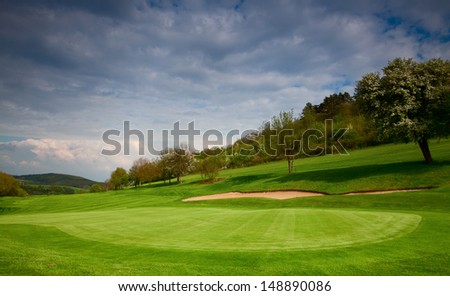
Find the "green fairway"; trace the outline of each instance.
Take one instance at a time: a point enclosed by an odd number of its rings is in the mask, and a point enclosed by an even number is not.
[[[211,184],[201,184],[199,175],[187,176],[182,185],[166,185],[158,183],[138,188],[102,193],[19,198],[5,197],[0,199],[0,274],[5,275],[450,275],[450,141],[431,142],[435,163],[428,165],[422,163],[417,145],[389,145],[355,151],[346,156],[333,155],[297,160],[294,174],[288,175],[285,161],[239,169],[222,171],[220,176],[224,180]],[[252,198],[187,202],[182,202],[183,198],[232,191],[288,190],[290,189],[324,192],[328,195],[282,200]],[[345,192],[413,188],[432,188],[432,189],[376,195],[340,195]]]
[[[372,212],[337,210],[287,209],[253,210],[162,208],[142,208],[122,210],[63,214],[19,215],[7,219],[8,223],[53,226],[66,233],[82,239],[125,245],[165,248],[203,250],[227,250],[231,251],[260,250],[320,249],[383,241],[410,233],[417,227],[421,219],[418,215],[381,212]]]

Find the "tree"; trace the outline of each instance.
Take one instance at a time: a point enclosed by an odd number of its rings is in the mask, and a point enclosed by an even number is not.
[[[309,101],[305,106],[302,111],[301,118],[301,123],[305,129],[307,129],[311,127],[318,119],[317,110],[318,106],[312,105]]]
[[[15,178],[8,174],[1,172],[0,173],[0,196],[28,196],[28,194],[25,190],[20,187],[20,184]]]
[[[170,150],[166,150],[161,156],[158,162],[157,163],[160,174],[161,179],[166,183],[167,179],[169,182],[170,185],[171,183],[171,179],[175,177],[172,169],[171,164],[170,158],[165,154],[168,154]]]
[[[167,174],[167,175],[176,177],[178,183],[182,183],[182,177],[186,175],[191,171],[194,161],[192,153],[184,147],[177,147],[179,148],[169,149],[161,156],[161,160],[164,165],[164,169],[163,174]]]
[[[199,160],[196,165],[197,170],[201,175],[202,179],[204,179],[208,181],[212,181],[215,180],[218,174],[220,169],[226,165],[226,159],[223,153],[222,154],[205,156],[207,157],[204,158]]]
[[[129,178],[127,171],[125,169],[118,167],[116,170],[111,173],[111,177],[109,181],[111,185],[111,187],[115,190],[121,189],[126,185],[128,184]]]
[[[140,158],[135,160],[132,166],[129,171],[129,178],[133,182],[135,186],[139,186],[143,183],[147,183],[151,182],[156,178],[160,176],[160,172],[159,167],[156,161],[151,161],[145,158]]]
[[[325,97],[323,102],[317,106],[315,106],[315,109],[316,113],[320,113],[324,118],[322,119],[331,119],[341,112],[342,107],[353,102],[352,98],[349,93],[345,92],[346,93],[333,94],[326,97]]]
[[[262,133],[265,150],[266,154],[273,156],[278,159],[286,159],[288,164],[288,173],[293,173],[295,157],[300,153],[300,144],[298,132],[294,127],[294,111],[292,110],[288,112],[280,112],[279,116],[273,116],[271,122]]]
[[[382,138],[406,142],[414,142],[418,143],[426,162],[431,163],[432,159],[428,144],[429,139],[437,137],[447,137],[450,133],[450,61],[435,59],[420,63],[416,62],[411,59],[404,59],[398,58],[388,63],[383,70],[383,76],[378,73],[370,73],[365,75],[357,84],[355,91],[356,102],[367,116],[373,120]]]

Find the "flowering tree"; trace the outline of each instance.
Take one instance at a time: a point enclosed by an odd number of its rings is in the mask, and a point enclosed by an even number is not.
[[[383,70],[383,74],[377,73],[366,74],[357,84],[355,91],[356,101],[365,114],[374,121],[382,137],[405,142],[417,142],[420,147],[426,162],[431,163],[432,159],[428,144],[428,139],[450,136],[450,61],[435,59],[420,63],[409,59],[398,58],[388,63]]]

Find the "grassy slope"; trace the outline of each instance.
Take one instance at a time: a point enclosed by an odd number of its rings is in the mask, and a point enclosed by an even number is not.
[[[0,198],[0,210],[3,214],[0,218],[0,274],[65,274],[198,275],[216,274],[221,275],[316,275],[321,274],[344,275],[398,275],[402,274],[423,275],[450,275],[449,233],[450,225],[450,140],[431,144],[432,153],[437,162],[429,167],[422,163],[419,148],[415,145],[391,145],[352,152],[349,156],[329,156],[296,161],[295,174],[288,176],[285,162],[273,163],[243,169],[223,171],[221,175],[226,180],[213,184],[200,185],[198,176],[188,176],[184,184],[168,186],[154,184],[150,187],[114,192],[65,196],[44,196],[25,199],[9,198]],[[114,215],[127,213],[118,224],[126,225],[123,233],[129,232],[133,227],[137,229],[149,221],[144,216],[135,214],[146,210],[163,213],[167,217],[167,211],[176,216],[191,210],[195,213],[209,212],[246,211],[258,213],[264,210],[282,209],[307,210],[312,208],[380,212],[393,212],[419,215],[422,219],[416,230],[398,238],[377,243],[330,249],[276,250],[213,251],[208,248],[200,250],[155,247],[143,244],[130,244],[126,237],[124,244],[111,243],[122,230],[110,225],[110,234],[105,233],[106,239],[92,241],[83,235],[75,236],[79,229],[55,228],[62,223],[64,215],[85,215],[91,223],[90,227],[105,220],[101,215]],[[299,189],[325,192],[332,194],[354,191],[415,187],[439,187],[428,191],[375,195],[310,197],[283,201],[256,199],[224,200],[184,203],[179,200],[187,197],[235,190],[248,191],[286,189]],[[18,223],[20,219],[31,219],[30,224],[1,224],[6,223]],[[56,215],[58,223],[44,220],[49,215]],[[198,245],[206,237],[198,235]],[[178,221],[176,227],[183,230],[183,224]],[[53,213],[38,217],[43,213]]]

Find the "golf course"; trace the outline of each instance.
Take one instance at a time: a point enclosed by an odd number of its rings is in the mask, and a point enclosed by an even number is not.
[[[155,182],[148,185],[104,192],[67,195],[45,195],[26,197],[0,197],[0,275],[450,275],[450,140],[432,140],[429,145],[435,162],[426,165],[417,144],[391,144],[351,151],[346,155],[331,155],[296,159],[293,173],[287,174],[286,161],[277,161],[244,168],[221,170],[216,182],[204,183],[198,174],[185,176],[182,184]],[[192,198],[231,192],[251,193],[240,197],[188,200]],[[271,198],[269,193],[276,191],[299,191],[299,196],[280,199]]]

